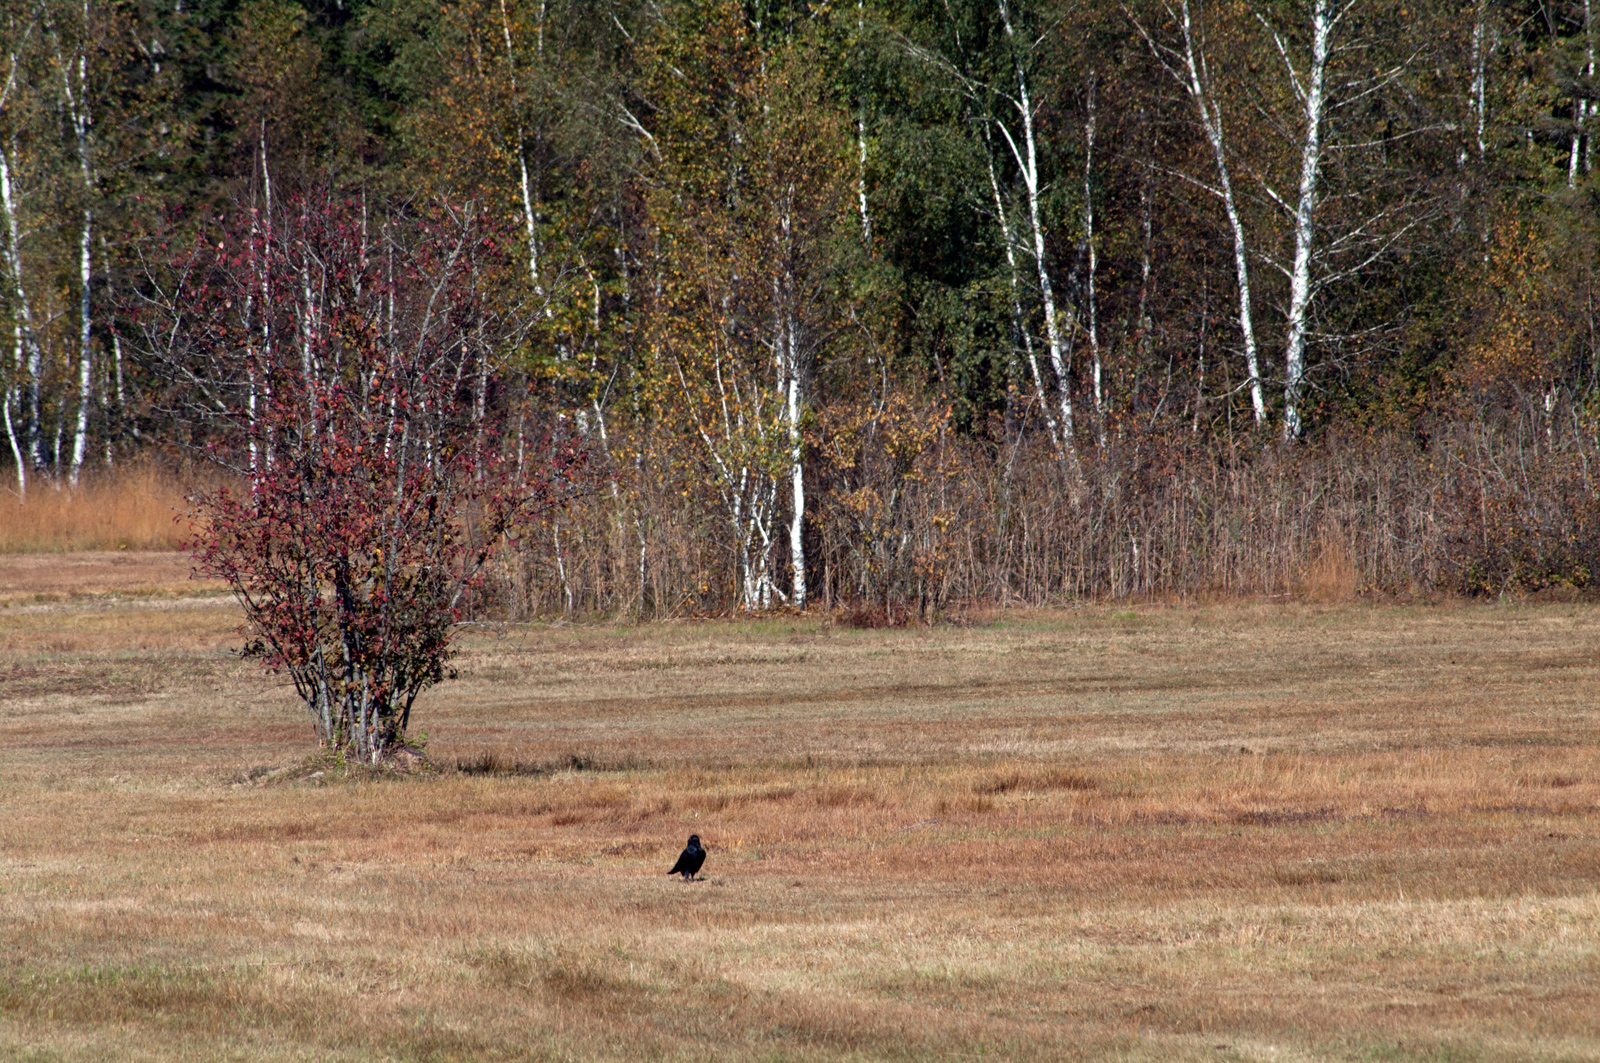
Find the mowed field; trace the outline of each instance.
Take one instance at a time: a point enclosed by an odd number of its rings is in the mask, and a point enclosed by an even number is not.
[[[1600,609],[1590,605],[1096,607],[929,629],[854,631],[814,619],[470,631],[457,680],[425,695],[414,717],[443,775],[375,780],[310,776],[311,728],[288,690],[230,655],[238,615],[227,600],[149,573],[108,576],[115,554],[18,576],[22,558],[0,562],[0,1058],[31,1060],[917,1059],[1221,1060],[1593,1060],[1600,1055]],[[664,873],[692,831],[711,849],[702,882],[669,880]]]

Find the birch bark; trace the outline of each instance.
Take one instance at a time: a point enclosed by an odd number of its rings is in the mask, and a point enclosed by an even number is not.
[[[1074,412],[1070,376],[1070,358],[1064,341],[1061,317],[1058,313],[1048,262],[1041,211],[1042,186],[1038,158],[1034,108],[1026,69],[1007,0],[997,0],[1005,34],[1014,54],[1013,70],[1018,93],[1011,101],[1021,121],[1022,142],[1020,146],[1005,123],[996,123],[1019,168],[1026,194],[1032,251],[1044,314],[1047,346],[1056,382],[1056,404],[1060,427],[1062,453],[1068,462],[1075,500],[1080,479],[1075,446]]]
[[[1583,102],[1583,120],[1581,128],[1584,141],[1584,169],[1586,173],[1592,171],[1594,138],[1588,126],[1588,119],[1600,111],[1600,103],[1587,95],[1593,91],[1592,82],[1596,73],[1596,50],[1592,12],[1592,0],[1584,0],[1583,8],[1586,61],[1584,70],[1586,96]]]
[[[783,379],[784,423],[791,495],[789,538],[791,569],[791,604],[798,609],[804,609],[807,601],[807,574],[803,540],[803,527],[806,509],[806,500],[801,432],[801,411],[798,327],[792,310],[785,308],[781,341]]]
[[[0,143],[0,210],[4,213],[7,230],[6,259],[12,299],[13,335],[17,380],[15,389],[19,403],[24,405],[24,425],[22,432],[26,438],[27,464],[39,468],[44,461],[41,416],[40,381],[42,357],[24,277],[21,244],[20,204],[12,178],[10,156],[5,145]]]
[[[519,183],[523,209],[528,250],[528,270],[535,295],[542,300],[544,295],[541,279],[539,261],[540,253],[526,146],[526,132],[521,120],[521,110],[512,34],[506,0],[500,0],[501,25],[506,53],[506,63],[513,101],[513,106],[517,107],[519,117],[515,128],[517,161],[519,169]],[[538,24],[538,50],[542,51],[545,5],[541,3]]]
[[[57,58],[61,73],[63,97],[74,136],[84,199],[80,222],[79,245],[79,304],[78,363],[79,372],[78,405],[69,478],[71,485],[77,485],[86,456],[88,444],[89,411],[92,401],[92,246],[97,185],[92,154],[92,115],[89,97],[87,49],[91,14],[85,2],[81,9],[82,31],[75,54],[68,57],[57,40]]]
[[[3,417],[15,464],[19,499],[25,499],[27,492],[27,464],[24,457],[19,434],[15,426],[12,415],[12,390],[8,386],[0,397],[0,405],[3,405]]]
[[[797,609],[805,609],[808,598],[807,572],[803,541],[803,526],[806,508],[806,501],[800,429],[800,414],[798,376],[791,376],[788,389],[788,423],[790,454],[791,502],[790,546],[792,575],[791,602]]]
[[[1583,147],[1583,169],[1585,173],[1591,169],[1593,138],[1588,129],[1588,118],[1595,114],[1600,104],[1585,95],[1574,100],[1574,113],[1575,123],[1571,138],[1568,179],[1568,188],[1575,188],[1579,169],[1580,142]],[[1585,40],[1585,62],[1582,71],[1586,83],[1593,79],[1596,71],[1596,61],[1592,14],[1592,0],[1583,0],[1583,28]],[[1584,92],[1590,91],[1586,84]]]
[[[1576,186],[1580,167],[1581,149],[1585,142],[1587,119],[1593,109],[1591,102],[1585,97],[1575,93],[1573,97],[1573,121],[1569,139],[1569,154],[1567,174],[1567,187],[1573,190]],[[1586,43],[1586,62],[1581,69],[1581,75],[1592,78],[1594,71],[1594,48],[1591,30],[1591,0],[1583,0],[1583,26]]]
[[[1252,287],[1246,232],[1234,189],[1221,110],[1211,94],[1209,72],[1203,47],[1197,44],[1197,34],[1189,0],[1179,0],[1179,22],[1183,37],[1181,81],[1194,106],[1211,150],[1218,175],[1219,189],[1232,236],[1235,278],[1238,294],[1237,310],[1255,422],[1258,426],[1265,423],[1267,415],[1254,324]]]
[[[42,424],[40,414],[40,383],[42,356],[23,273],[21,206],[19,194],[13,181],[12,160],[18,156],[17,145],[0,139],[0,212],[4,213],[6,230],[5,259],[12,305],[13,371],[5,393],[5,419],[8,436],[16,459],[19,494],[26,496],[28,466],[38,468],[43,462]],[[23,50],[37,23],[31,21],[7,51],[7,75],[0,89],[0,116],[15,108]],[[15,424],[11,405],[19,406],[23,424],[20,428]]]
[[[806,506],[801,428],[802,405],[800,332],[796,306],[800,293],[800,280],[796,276],[795,189],[792,183],[786,190],[780,207],[775,251],[778,265],[772,285],[774,334],[773,343],[781,408],[780,415],[785,436],[785,455],[791,495],[789,537],[791,572],[791,604],[798,609],[804,609],[807,597],[807,575],[803,541],[803,528]]]
[[[865,126],[866,111],[864,99],[858,99],[856,128],[858,152],[857,183],[857,193],[862,232],[863,243],[870,253],[872,242],[872,233],[866,182],[867,146]],[[861,38],[864,30],[863,0],[857,0],[857,40]]]
[[[1088,76],[1085,127],[1085,151],[1083,181],[1083,202],[1084,233],[1088,259],[1085,297],[1088,337],[1090,348],[1092,389],[1095,412],[1097,445],[1103,450],[1106,444],[1106,407],[1103,385],[1103,369],[1098,330],[1097,296],[1096,292],[1098,261],[1096,242],[1093,184],[1093,166],[1097,119],[1095,96],[1095,76],[1092,70]]]
[[[1045,418],[1052,446],[1060,455],[1062,443],[1052,401],[1048,399],[1031,332],[1026,326],[1021,301],[1020,267],[1017,258],[1016,246],[1008,211],[997,179],[992,152],[987,154],[988,174],[1008,265],[1013,329],[1022,346],[1036,397]]]
[[[1487,24],[1487,0],[1478,0],[1475,9],[1472,43],[1471,59],[1473,68],[1470,88],[1469,109],[1475,122],[1477,160],[1481,171],[1486,162],[1487,62],[1492,45],[1488,39]],[[1488,233],[1486,227],[1483,235],[1487,239]]]
[[[1289,74],[1304,105],[1304,126],[1301,143],[1300,178],[1295,216],[1295,253],[1290,278],[1290,300],[1285,348],[1285,375],[1283,435],[1286,440],[1298,439],[1302,430],[1300,403],[1311,295],[1311,270],[1316,231],[1315,227],[1322,153],[1322,125],[1325,115],[1325,87],[1332,31],[1337,20],[1329,0],[1313,0],[1311,17],[1312,47],[1306,82],[1302,84],[1290,65]]]

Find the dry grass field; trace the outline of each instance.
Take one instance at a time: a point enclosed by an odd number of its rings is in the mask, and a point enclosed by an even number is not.
[[[173,518],[184,505],[185,485],[175,476],[153,464],[138,464],[119,468],[113,477],[92,470],[75,490],[40,479],[32,483],[25,498],[17,494],[14,480],[0,487],[0,555],[27,552],[60,553],[69,551],[176,550],[188,529]]]
[[[6,600],[0,630],[0,1058],[24,1060],[922,1060],[1569,1060],[1600,1059],[1600,614],[1593,605],[1239,606],[1015,614],[968,627],[858,632],[812,620],[482,631],[470,636],[460,680],[429,694],[417,713],[436,765],[474,767],[430,777],[355,779],[305,764],[311,730],[286,690],[228,655],[237,616],[225,598],[86,593]],[[703,882],[684,883],[663,874],[691,831],[711,849]]]

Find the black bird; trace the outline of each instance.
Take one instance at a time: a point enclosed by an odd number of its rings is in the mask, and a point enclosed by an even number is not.
[[[685,848],[668,874],[681,874],[686,881],[695,877],[704,863],[706,856],[706,851],[702,846],[698,835],[691,835]]]

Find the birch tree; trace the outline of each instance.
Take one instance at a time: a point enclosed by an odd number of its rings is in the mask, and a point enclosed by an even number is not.
[[[1010,107],[993,116],[994,124],[1015,164],[1025,192],[1027,233],[1041,298],[1047,347],[1055,381],[1055,398],[1060,418],[1062,450],[1077,480],[1072,386],[1069,372],[1068,327],[1058,312],[1047,252],[1041,200],[1045,187],[1040,168],[1039,136],[1036,127],[1037,107],[1030,85],[1032,60],[1044,37],[1029,40],[1019,36],[1009,0],[995,0],[1010,55],[1011,76],[1015,79],[995,93],[1003,104]]]
[[[1586,174],[1592,167],[1592,134],[1589,120],[1600,108],[1594,85],[1596,70],[1596,49],[1593,0],[1582,0],[1581,9],[1580,51],[1572,78],[1572,124],[1569,137],[1567,173],[1567,187],[1572,190],[1577,186],[1580,167],[1580,148],[1582,169]]]
[[[81,188],[77,240],[77,277],[78,281],[76,355],[78,373],[77,412],[69,477],[71,485],[77,485],[87,452],[94,366],[91,343],[93,322],[92,305],[96,209],[99,201],[99,181],[95,156],[94,103],[90,81],[90,51],[94,42],[94,27],[88,0],[84,0],[75,10],[58,12],[50,27],[64,115],[70,130]],[[74,18],[75,25],[69,25],[63,15]]]
[[[23,263],[24,222],[22,218],[21,192],[15,180],[13,161],[19,154],[20,127],[26,119],[18,116],[25,106],[28,49],[37,27],[38,10],[24,11],[13,9],[3,25],[6,32],[5,77],[0,87],[0,209],[4,214],[4,242],[7,292],[11,321],[12,355],[2,402],[4,421],[14,460],[19,494],[26,497],[29,466],[37,466],[42,458],[38,420],[41,355]]]
[[[1281,191],[1264,158],[1255,175],[1262,193],[1287,221],[1292,237],[1289,255],[1274,250],[1263,257],[1285,276],[1289,290],[1285,313],[1283,438],[1298,439],[1303,431],[1304,390],[1316,300],[1335,287],[1359,277],[1394,253],[1411,232],[1434,215],[1427,186],[1408,177],[1395,181],[1391,159],[1404,156],[1408,143],[1432,131],[1425,119],[1417,120],[1388,98],[1392,89],[1402,96],[1410,89],[1403,82],[1424,52],[1403,38],[1396,48],[1381,40],[1375,0],[1306,0],[1288,9],[1301,23],[1293,33],[1261,11],[1256,13],[1279,63],[1285,118],[1279,123],[1290,164],[1283,175],[1293,181],[1292,191]],[[1330,189],[1327,170],[1330,160],[1337,160],[1341,170],[1338,184]],[[1365,331],[1382,327],[1383,322],[1368,322]]]
[[[15,12],[6,25],[5,84],[0,90],[0,210],[4,215],[5,295],[11,327],[12,350],[8,424],[14,455],[20,454],[18,482],[22,489],[27,469],[55,473],[61,466],[61,448],[74,407],[69,381],[82,346],[62,334],[69,322],[80,335],[87,333],[88,316],[67,309],[74,302],[71,284],[60,279],[78,273],[81,262],[67,263],[82,248],[78,212],[60,209],[63,201],[92,210],[92,201],[71,187],[74,121],[65,90],[71,86],[59,50],[59,11],[42,3]]]
[[[1279,277],[1284,288],[1272,290],[1282,318],[1282,435],[1289,441],[1304,432],[1304,394],[1318,298],[1329,288],[1361,276],[1392,253],[1426,215],[1427,189],[1409,178],[1394,179],[1390,157],[1427,130],[1385,96],[1408,73],[1419,53],[1407,42],[1394,47],[1375,38],[1374,0],[1305,0],[1232,12],[1234,52],[1220,58],[1212,54],[1197,0],[1163,1],[1160,9],[1174,29],[1161,38],[1134,12],[1130,15],[1155,56],[1184,89],[1211,152],[1216,182],[1187,177],[1221,202],[1232,238],[1239,324],[1258,424],[1266,419],[1255,306],[1257,262]],[[1223,97],[1256,113],[1244,144],[1227,137]],[[1339,187],[1330,194],[1327,171],[1329,158],[1337,156],[1341,173]],[[1273,76],[1256,75],[1264,62]],[[1382,322],[1368,322],[1363,330],[1381,328]],[[1354,27],[1358,14],[1367,24]]]
[[[951,53],[932,43],[902,36],[902,43],[913,58],[945,74],[972,106],[972,120],[981,126],[989,187],[1005,251],[1014,328],[1022,334],[1027,370],[1075,499],[1081,490],[1082,474],[1076,444],[1072,343],[1080,322],[1076,306],[1058,299],[1054,265],[1049,248],[1046,200],[1053,188],[1044,168],[1045,139],[1039,127],[1039,107],[1036,82],[1041,53],[1050,39],[1049,29],[1037,30],[1011,0],[987,0],[970,13],[977,27],[988,23],[994,34],[986,49],[982,34],[971,34],[964,42],[959,29],[934,23],[928,36],[950,38]],[[1043,352],[1049,372],[1042,372],[1026,329],[1034,327],[1021,297],[1024,277],[1037,302]]]
[[[1128,9],[1133,23],[1167,73],[1182,87],[1204,136],[1214,163],[1215,183],[1197,182],[1222,203],[1231,239],[1237,318],[1255,424],[1265,424],[1267,413],[1256,332],[1250,245],[1234,179],[1234,167],[1222,108],[1213,79],[1201,0],[1179,0],[1176,6],[1163,0],[1162,11],[1177,30],[1176,41],[1158,38],[1137,14]]]
[[[17,469],[19,492],[34,472],[76,485],[98,434],[111,461],[113,437],[109,406],[113,392],[126,397],[127,383],[111,318],[115,299],[110,296],[111,254],[138,230],[139,208],[125,206],[151,187],[137,173],[172,146],[159,65],[141,58],[138,46],[141,12],[82,0],[43,0],[4,15],[0,77],[0,295],[11,341],[0,411]]]
[[[660,281],[650,327],[656,381],[665,385],[670,405],[697,440],[733,539],[741,608],[765,609],[779,601],[803,609],[809,595],[804,542],[806,503],[802,424],[812,363],[828,332],[824,301],[828,270],[825,243],[849,198],[842,162],[848,140],[836,116],[821,106],[822,95],[799,40],[768,47],[740,8],[728,3],[664,27],[652,51],[651,102],[658,116],[647,180],[650,218],[658,234]],[[775,582],[782,486],[787,486],[788,591]]]
[[[1312,260],[1317,234],[1317,213],[1323,153],[1323,127],[1327,106],[1327,75],[1335,28],[1358,0],[1337,4],[1332,0],[1310,0],[1310,47],[1300,70],[1280,33],[1269,26],[1292,90],[1304,109],[1299,139],[1300,169],[1297,193],[1293,208],[1294,253],[1289,275],[1290,291],[1284,359],[1284,399],[1283,432],[1285,439],[1297,439],[1303,428],[1300,407],[1310,304],[1312,297]]]

